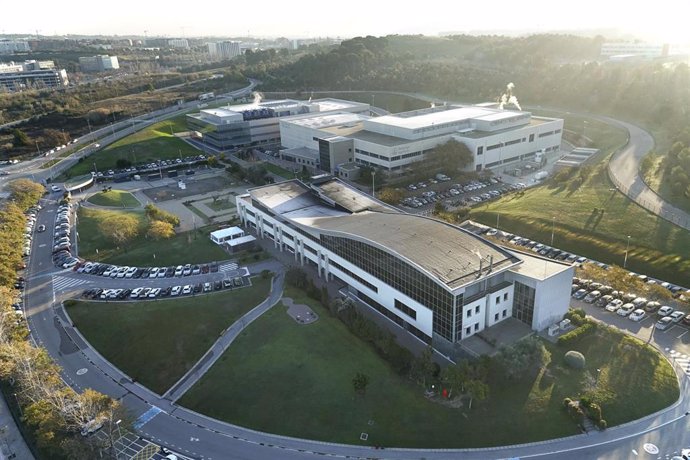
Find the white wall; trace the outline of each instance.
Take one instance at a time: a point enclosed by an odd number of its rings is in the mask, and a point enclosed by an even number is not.
[[[570,293],[575,270],[572,266],[567,270],[538,283],[535,295],[535,307],[532,328],[535,330],[541,330],[545,329],[550,325],[562,319],[567,312],[570,304]]]

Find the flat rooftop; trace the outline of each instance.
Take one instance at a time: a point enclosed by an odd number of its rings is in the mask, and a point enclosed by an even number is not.
[[[523,263],[509,269],[516,273],[540,280],[545,280],[555,275],[570,269],[573,265],[563,262],[557,261],[526,252],[505,249],[522,260]]]
[[[318,129],[322,129],[351,124],[356,124],[369,117],[352,113],[330,113],[328,114],[314,114],[300,118],[285,120],[284,123],[288,123],[300,126]]]
[[[454,107],[446,110],[428,111],[424,110],[384,116],[369,120],[373,123],[376,123],[410,129],[417,129],[430,126],[463,121],[473,119],[483,119],[488,121],[512,118],[523,114],[526,112],[505,111],[501,111],[484,107],[472,106],[465,107]],[[416,112],[421,112],[417,116]]]
[[[391,147],[417,142],[419,142],[419,139],[413,140],[383,134],[365,130],[359,130],[348,135],[348,137],[380,145]],[[444,134],[444,136],[448,136],[450,134]]]
[[[482,256],[482,273],[485,274],[489,267],[489,257],[493,258],[492,272],[515,266],[520,260],[508,252],[462,229],[431,218],[411,214],[364,211],[359,213],[343,216],[304,218],[296,219],[298,223],[315,228],[335,236],[340,234],[370,241],[397,254],[423,269],[444,284],[453,289],[476,280],[480,272],[480,258],[478,254]]]
[[[248,190],[251,197],[273,212],[316,235],[323,233],[335,236],[340,235],[371,242],[409,261],[449,288],[454,289],[474,281],[480,274],[480,257],[482,274],[486,276],[491,263],[493,272],[512,267],[520,263],[520,259],[508,251],[458,227],[431,218],[403,213],[376,200],[336,179],[330,179],[309,187],[297,180],[292,180]]]

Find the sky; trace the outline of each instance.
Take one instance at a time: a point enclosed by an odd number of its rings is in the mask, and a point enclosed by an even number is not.
[[[62,3],[44,0],[33,0],[29,9],[23,2],[7,1],[0,17],[0,33],[38,34],[47,35],[86,34],[185,37],[216,36],[299,37],[351,37],[361,35],[416,34],[434,35],[449,31],[466,32],[496,30],[507,32],[538,32],[560,30],[620,29],[651,41],[674,43],[690,43],[690,30],[687,26],[686,2],[679,0],[660,0],[640,2],[617,0],[580,0],[568,3],[551,0],[523,0],[519,2],[503,0],[432,0],[420,1],[356,0],[336,1],[294,0],[265,0],[258,2],[238,0],[207,0],[197,3],[186,0],[120,0],[116,2],[101,2],[94,0],[72,0]]]

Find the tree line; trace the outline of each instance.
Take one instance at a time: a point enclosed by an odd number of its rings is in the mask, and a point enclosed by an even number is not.
[[[37,203],[44,191],[44,187],[25,178],[10,182],[11,197],[0,209],[0,225],[3,229],[3,238],[0,243],[0,346],[0,377],[5,398],[11,404],[18,403],[22,421],[30,431],[29,444],[35,443],[40,458],[71,459],[115,458],[114,443],[125,428],[131,426],[131,420],[119,402],[107,396],[90,389],[77,393],[65,383],[60,374],[61,370],[44,348],[36,346],[28,339],[29,332],[22,316],[13,309],[12,303],[18,294],[11,286],[18,277],[18,270],[22,265],[21,250],[26,220],[25,212]],[[83,437],[80,431],[90,424],[102,424],[103,437]]]

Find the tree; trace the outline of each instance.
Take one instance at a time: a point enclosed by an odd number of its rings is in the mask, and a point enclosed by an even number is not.
[[[433,165],[434,169],[449,170],[451,174],[463,169],[468,165],[472,164],[474,160],[474,155],[465,144],[451,138],[450,140],[435,147],[427,159],[428,163]]]
[[[30,144],[30,140],[28,136],[19,128],[15,128],[12,132],[13,136],[13,145],[16,147],[26,146]]]
[[[550,361],[551,357],[550,353],[539,339],[534,337],[529,337],[519,341],[512,346],[500,348],[495,357],[496,362],[501,366],[505,376],[510,379],[520,376],[526,376],[547,365]]]
[[[70,138],[69,134],[59,130],[55,129],[45,129],[43,132],[43,136],[45,143],[49,146],[57,146],[65,144],[69,142]]]
[[[380,190],[377,194],[377,198],[387,203],[392,204],[397,204],[401,202],[404,195],[401,189],[387,187]]]
[[[179,226],[180,220],[178,216],[167,211],[161,209],[150,203],[145,206],[145,212],[147,217],[151,220],[156,220],[165,222],[170,223],[174,227]]]
[[[476,379],[472,379],[465,382],[465,389],[470,398],[468,408],[471,409],[473,399],[475,398],[481,401],[486,399],[489,394],[489,387],[485,382]]]
[[[149,227],[147,233],[148,237],[156,240],[172,238],[175,234],[173,227],[173,225],[168,222],[157,220],[150,220]]]
[[[45,193],[45,188],[40,184],[29,179],[22,178],[14,180],[7,185],[11,193],[11,199],[15,201],[19,207],[23,210],[27,209],[38,202],[39,198]]]
[[[138,235],[139,231],[139,222],[133,215],[119,213],[108,216],[99,223],[99,230],[109,240],[117,245],[124,245],[128,243]]]
[[[426,387],[428,382],[433,376],[436,369],[435,363],[433,361],[433,348],[429,346],[413,361],[411,372],[414,379],[421,383]]]
[[[365,374],[358,372],[352,380],[353,387],[356,393],[360,394],[364,394],[366,392],[366,388],[369,383],[369,377]]]

